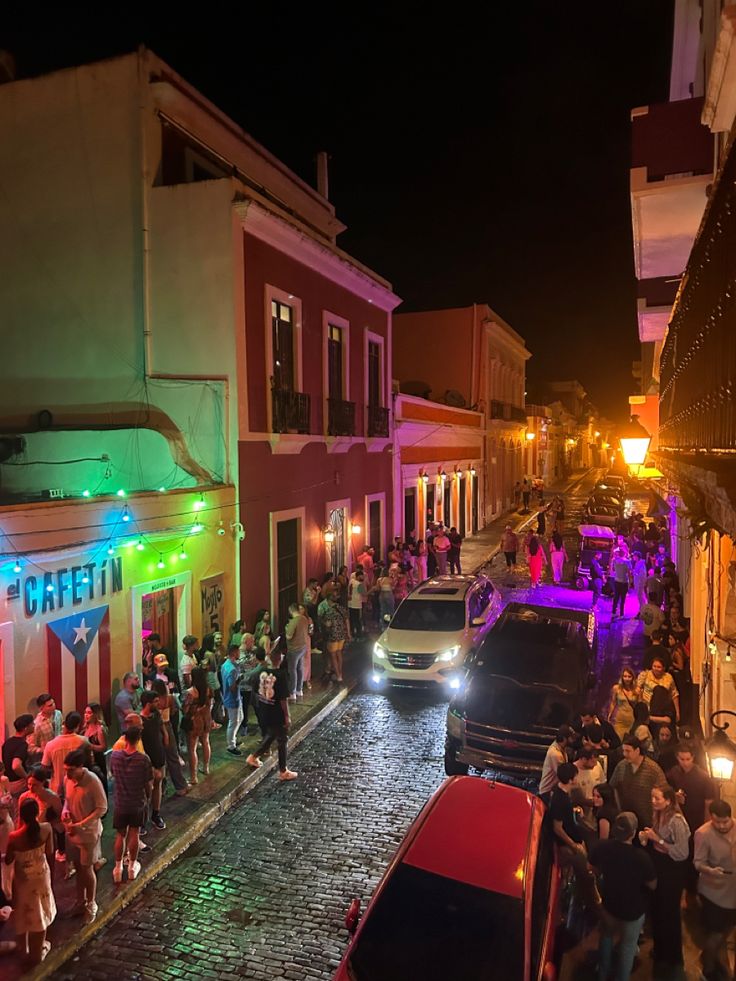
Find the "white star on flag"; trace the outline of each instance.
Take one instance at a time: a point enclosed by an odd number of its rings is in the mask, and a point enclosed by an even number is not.
[[[82,618],[79,627],[72,627],[75,633],[74,645],[78,644],[81,641],[86,644],[87,642],[87,635],[91,628],[86,626],[85,618]]]

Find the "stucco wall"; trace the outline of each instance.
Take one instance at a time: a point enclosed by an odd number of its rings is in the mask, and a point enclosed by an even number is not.
[[[424,312],[395,314],[393,320],[393,374],[400,382],[423,381],[432,387],[430,397],[436,399],[443,397],[447,389],[457,390],[465,397],[467,407],[472,403],[472,382],[471,369],[473,357],[472,345],[474,308],[470,307]]]

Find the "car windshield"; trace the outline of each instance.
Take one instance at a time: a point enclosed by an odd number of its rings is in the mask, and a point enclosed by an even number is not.
[[[349,967],[354,981],[405,981],[410,978],[462,981],[510,981],[522,977],[524,965],[523,908],[521,900],[473,886],[402,863],[394,871],[358,936],[350,956]]]
[[[579,690],[584,667],[580,651],[574,638],[568,636],[569,626],[563,622],[536,623],[511,621],[490,634],[481,648],[478,660],[478,670],[485,674],[508,678],[522,685],[546,685],[570,692]]]
[[[392,629],[420,631],[455,632],[463,629],[465,625],[465,605],[463,600],[433,600],[407,599],[400,605],[393,618],[390,625]]]

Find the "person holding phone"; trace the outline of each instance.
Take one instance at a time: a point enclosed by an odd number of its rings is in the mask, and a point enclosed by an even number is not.
[[[736,924],[736,877],[733,873],[736,866],[736,824],[732,818],[732,809],[726,801],[712,800],[709,806],[710,820],[695,831],[694,864],[699,875],[698,890],[701,906],[701,922],[705,935],[702,951],[702,961],[703,975],[707,978],[730,977],[726,944]]]

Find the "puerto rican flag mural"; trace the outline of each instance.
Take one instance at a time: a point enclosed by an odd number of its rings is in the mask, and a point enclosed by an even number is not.
[[[64,714],[75,709],[82,712],[89,702],[99,702],[108,716],[111,691],[111,667],[109,607],[106,605],[78,613],[46,623],[47,650],[48,689]]]

